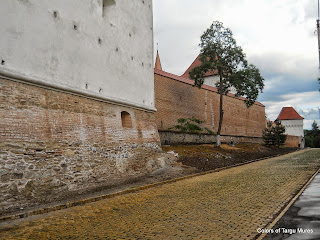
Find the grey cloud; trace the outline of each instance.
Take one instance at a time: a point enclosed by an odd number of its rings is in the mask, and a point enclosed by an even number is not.
[[[297,112],[307,120],[313,120],[320,119],[320,110],[318,106],[318,108],[306,109],[302,110],[302,109],[297,110],[299,111]]]

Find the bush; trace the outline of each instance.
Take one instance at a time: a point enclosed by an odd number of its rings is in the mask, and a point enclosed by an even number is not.
[[[194,117],[190,118],[179,118],[177,121],[179,124],[169,128],[169,130],[174,129],[182,131],[180,132],[191,133],[195,133],[199,134],[204,132],[202,131],[205,129],[209,134],[215,135],[215,133],[211,130],[206,127],[204,129],[201,126],[202,123],[205,123],[205,121],[199,120]]]
[[[313,145],[315,145],[312,147],[316,148],[320,148],[320,135],[319,135],[315,137],[313,141]]]
[[[318,126],[316,122],[314,121],[312,125],[312,130],[305,130],[305,139],[306,147],[316,148],[320,148],[320,131]]]

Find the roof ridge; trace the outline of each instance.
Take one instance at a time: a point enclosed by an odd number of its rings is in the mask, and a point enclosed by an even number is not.
[[[283,107],[280,112],[277,118],[277,120],[303,120],[304,118],[292,107]]]

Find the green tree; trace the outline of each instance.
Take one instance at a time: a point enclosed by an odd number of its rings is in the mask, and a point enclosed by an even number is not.
[[[314,119],[314,122],[312,124],[312,131],[316,132],[319,131],[319,128],[316,121]]]
[[[318,126],[315,120],[312,125],[312,130],[305,130],[305,139],[306,145],[307,147],[316,148],[320,148],[320,131]]]
[[[236,91],[236,96],[243,96],[246,98],[245,102],[248,108],[254,103],[257,98],[260,90],[262,92],[264,86],[263,79],[258,68],[253,65],[249,65],[246,59],[246,57],[241,47],[237,46],[236,41],[233,37],[232,31],[228,28],[225,28],[222,23],[218,21],[214,21],[212,25],[205,31],[201,37],[201,41],[199,45],[201,47],[200,56],[201,65],[191,70],[189,74],[191,79],[195,80],[194,85],[200,88],[203,85],[206,72],[217,72],[219,76],[219,80],[216,85],[220,94],[219,119],[219,124],[217,134],[217,146],[221,145],[220,137],[223,120],[223,96],[229,92],[232,86]]]
[[[273,122],[269,121],[267,123],[267,129],[266,127],[263,131],[263,135],[262,133],[263,139],[264,141],[267,146],[271,146],[275,144],[275,138],[273,133],[274,131],[274,126],[273,128],[272,123]]]
[[[285,128],[281,123],[281,121],[276,120],[275,123],[275,125],[272,124],[272,122],[268,122],[267,126],[268,127],[263,130],[263,139],[266,145],[269,146],[275,146],[279,147],[284,144],[287,138],[287,136],[285,133]]]

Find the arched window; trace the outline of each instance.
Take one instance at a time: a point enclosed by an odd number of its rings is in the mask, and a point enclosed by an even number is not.
[[[128,112],[124,111],[122,112],[121,113],[122,127],[127,128],[132,128],[132,123],[131,116]]]

